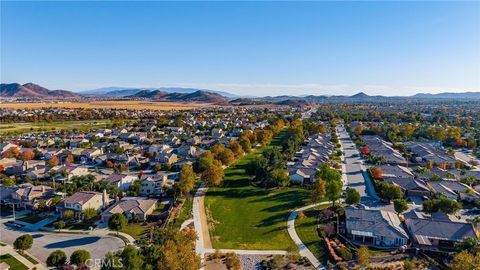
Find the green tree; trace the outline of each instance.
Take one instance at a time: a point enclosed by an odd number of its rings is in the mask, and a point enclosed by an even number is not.
[[[89,222],[91,221],[98,216],[98,213],[96,209],[92,208],[87,208],[82,211],[83,217],[84,220]]]
[[[394,205],[394,209],[397,214],[400,214],[407,210],[408,210],[408,204],[406,200],[402,199],[394,199],[393,201]]]
[[[195,174],[191,166],[187,164],[186,164],[182,166],[179,177],[179,183],[178,183],[180,191],[183,193],[181,194],[186,194],[193,190],[195,182]]]
[[[8,177],[4,178],[2,184],[5,186],[14,186],[15,184],[15,180],[11,178],[6,178]]]
[[[346,190],[346,195],[345,202],[350,205],[354,205],[359,203],[361,198],[361,197],[358,191],[352,188],[350,188]]]
[[[400,187],[396,185],[388,183],[382,182],[378,182],[377,185],[379,189],[379,191],[378,195],[382,198],[386,200],[390,201],[394,199],[398,199],[403,197],[403,194]]]
[[[452,261],[450,265],[450,269],[455,270],[478,270],[478,266],[480,265],[480,252],[477,252],[476,255],[472,254],[465,250],[456,255]]]
[[[78,266],[84,263],[89,259],[91,258],[91,257],[90,253],[86,250],[82,249],[80,249],[73,252],[70,257],[70,263]]]
[[[24,253],[22,252],[31,248],[33,244],[33,239],[31,235],[29,234],[25,234],[21,236],[17,237],[13,244],[14,248],[18,250],[19,252]]]
[[[65,210],[63,213],[63,217],[66,219],[72,219],[74,216],[74,212],[71,210]]]
[[[60,220],[61,221],[54,222],[53,225],[56,229],[63,229],[65,226],[66,225],[64,221]]]
[[[115,213],[111,215],[108,221],[108,225],[109,229],[116,231],[118,235],[118,231],[122,230],[128,223],[128,221],[126,217],[121,213]]]
[[[142,268],[143,261],[142,257],[135,246],[130,245],[126,245],[120,255],[124,269],[135,270],[143,269]]]
[[[60,250],[55,250],[49,255],[46,261],[47,265],[47,266],[52,267],[60,268],[61,266],[65,265],[67,260],[67,256],[64,251]]]
[[[252,149],[252,145],[250,141],[247,137],[243,136],[239,138],[239,143],[245,153],[250,153],[251,149]]]
[[[443,198],[427,200],[423,202],[423,211],[427,212],[428,213],[434,213],[440,211],[444,213],[451,214],[455,213],[456,212],[463,207],[462,206],[459,202],[458,202],[454,200],[443,197]]]

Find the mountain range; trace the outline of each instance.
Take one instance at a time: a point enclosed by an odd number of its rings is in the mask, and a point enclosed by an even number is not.
[[[243,103],[258,104],[259,102],[282,103],[282,101],[289,100],[287,103],[298,104],[292,100],[302,100],[310,102],[330,102],[381,101],[394,100],[398,101],[405,100],[480,100],[480,92],[468,92],[458,93],[448,92],[435,94],[421,93],[410,96],[383,96],[379,95],[371,96],[363,92],[358,93],[350,96],[344,95],[313,95],[295,96],[285,95],[281,96],[249,97],[235,95],[224,91],[208,90],[204,89],[188,88],[163,87],[159,88],[138,88],[110,87],[78,92],[74,92],[65,90],[51,90],[33,83],[27,83],[22,85],[18,83],[2,83],[0,86],[0,97],[7,98],[23,98],[46,99],[73,98],[120,98],[143,99],[150,99],[162,101],[173,101],[215,103],[219,103],[223,104],[233,99],[232,103]]]
[[[159,91],[171,93],[193,93],[198,91],[202,91],[207,92],[216,93],[228,98],[237,98],[241,96],[239,96],[228,92],[215,90],[205,89],[190,88],[172,87],[148,88],[138,88],[116,87],[105,87],[107,88],[102,88],[90,90],[80,91],[79,94],[86,96],[91,96],[114,97],[124,97],[136,94],[143,91]]]
[[[50,90],[46,88],[36,84],[32,83],[27,83],[22,85],[18,83],[14,83],[6,84],[2,83],[0,86],[0,97],[25,98],[38,98],[42,99],[61,98],[71,98],[80,97],[79,95],[70,91],[64,90]]]

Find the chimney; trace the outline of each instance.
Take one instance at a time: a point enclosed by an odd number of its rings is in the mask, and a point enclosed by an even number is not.
[[[108,195],[105,189],[104,189],[102,193],[102,206],[104,209],[107,205],[109,200]]]

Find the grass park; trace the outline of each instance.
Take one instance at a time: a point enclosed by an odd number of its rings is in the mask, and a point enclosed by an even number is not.
[[[304,218],[297,218],[295,221],[295,228],[297,233],[299,237],[302,241],[318,260],[323,263],[326,263],[328,255],[328,251],[325,250],[325,244],[323,240],[319,235],[317,231],[318,210],[321,209],[326,208],[330,205],[321,205],[323,206],[307,209],[309,210],[304,211]]]
[[[4,262],[10,266],[10,269],[21,270],[28,270],[28,267],[26,266],[18,260],[11,255],[9,254],[5,254],[0,256],[0,263]]]
[[[213,248],[272,250],[289,250],[296,247],[287,232],[287,219],[290,212],[294,209],[308,204],[309,192],[301,188],[266,189],[250,185],[251,176],[245,173],[245,166],[251,162],[267,148],[262,147],[245,156],[235,164],[226,169],[223,186],[210,188],[206,194],[205,203],[211,239]],[[271,146],[278,146],[285,134],[281,133],[272,141]]]

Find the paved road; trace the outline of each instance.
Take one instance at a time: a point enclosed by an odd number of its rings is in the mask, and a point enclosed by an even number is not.
[[[338,137],[344,152],[344,179],[346,177],[347,187],[356,189],[360,194],[362,198],[362,202],[367,201],[376,200],[379,198],[376,194],[370,179],[363,164],[363,160],[360,155],[355,145],[351,139],[349,135],[343,126],[339,125],[337,128]]]
[[[74,251],[78,249],[85,249],[91,253],[92,259],[102,259],[107,252],[114,252],[124,247],[124,243],[121,239],[112,236],[96,235],[84,235],[61,233],[39,232],[26,232],[5,225],[5,220],[0,221],[0,229],[1,233],[0,237],[0,241],[12,245],[16,238],[24,234],[31,234],[34,240],[32,248],[27,251],[32,254],[32,255],[44,262],[52,251],[59,249],[63,250],[68,256]]]
[[[301,240],[296,232],[295,227],[295,220],[299,212],[304,211],[310,208],[326,204],[330,204],[330,202],[323,202],[319,203],[310,205],[299,208],[290,213],[287,222],[287,229],[289,234],[291,238],[297,246],[299,250],[300,255],[307,258],[313,266],[317,269],[327,269],[321,263],[306,246]]]

